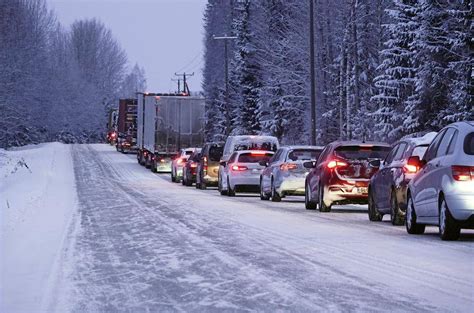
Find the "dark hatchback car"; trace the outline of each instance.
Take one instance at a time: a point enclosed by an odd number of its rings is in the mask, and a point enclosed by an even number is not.
[[[201,153],[200,155],[201,149],[197,148],[190,156],[183,168],[183,175],[182,184],[186,186],[192,186],[192,184],[196,182],[196,178],[197,168],[201,155]]]
[[[224,142],[215,142],[213,143],[206,143],[203,147],[201,151],[201,157],[198,164],[197,168],[196,181],[196,188],[201,189],[205,189],[209,186],[218,186],[218,172],[221,158],[223,154]]]
[[[363,204],[367,203],[368,197],[368,187],[370,179],[379,168],[371,166],[370,162],[377,160],[384,160],[391,148],[389,144],[378,142],[342,141],[336,141],[327,145],[321,154],[317,162],[304,162],[305,167],[313,168],[306,177],[305,188],[305,205],[306,209],[316,209],[317,204],[321,212],[330,212],[332,204],[347,204],[352,203]]]
[[[372,164],[375,167],[379,166],[379,171],[374,174],[371,179],[369,185],[369,206],[368,213],[370,221],[381,221],[384,214],[390,214],[391,221],[393,225],[404,225],[407,200],[407,188],[408,184],[418,171],[418,168],[408,164],[408,159],[412,156],[416,156],[422,158],[430,143],[436,135],[433,131],[420,138],[411,138],[403,139],[396,143],[383,162],[373,161]]]

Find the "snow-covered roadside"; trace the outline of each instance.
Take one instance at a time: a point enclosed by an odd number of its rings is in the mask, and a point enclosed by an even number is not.
[[[64,265],[60,261],[67,234],[73,215],[77,210],[77,198],[70,146],[58,143],[49,143],[36,146],[29,146],[10,151],[0,150],[0,276],[0,312],[37,312],[46,311],[50,301],[48,294],[54,297],[58,276],[64,269],[58,267]]]

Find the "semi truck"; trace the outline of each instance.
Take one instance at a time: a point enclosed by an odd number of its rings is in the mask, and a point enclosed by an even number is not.
[[[137,99],[119,99],[119,104],[116,127],[117,133],[117,140],[116,147],[117,151],[126,152],[137,152]]]
[[[155,172],[170,172],[172,159],[177,156],[180,150],[184,148],[202,146],[204,137],[203,135],[204,117],[204,97],[190,96],[186,93],[182,94],[154,93],[137,93],[137,100],[138,105],[137,112],[137,142],[138,148],[137,159],[140,164],[145,166]]]

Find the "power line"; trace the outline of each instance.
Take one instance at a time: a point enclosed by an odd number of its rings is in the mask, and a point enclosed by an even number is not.
[[[177,72],[181,72],[182,71],[191,65],[198,57],[202,55],[203,49],[201,49],[192,59],[192,60],[188,62],[188,63],[178,70],[177,71]]]

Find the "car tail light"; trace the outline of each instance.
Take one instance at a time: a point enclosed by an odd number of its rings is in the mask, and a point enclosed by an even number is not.
[[[161,160],[160,158],[160,163],[164,163],[165,161],[166,160],[162,158]]]
[[[452,172],[453,178],[457,181],[467,181],[474,180],[474,167],[472,166],[452,166]]]
[[[267,151],[251,151],[251,155],[263,155],[267,154]]]
[[[197,163],[191,163],[190,166],[192,168],[196,168],[197,167]]]
[[[183,163],[183,158],[182,160],[181,158],[177,160],[177,164],[179,164]]]
[[[234,165],[230,168],[234,171],[245,171],[249,169],[246,166]]]
[[[147,158],[148,153],[149,152],[145,151],[143,153],[145,158],[146,156]]]
[[[208,162],[207,157],[204,157],[203,160],[203,171],[206,172],[207,172],[208,168]]]
[[[337,167],[344,167],[348,166],[348,163],[340,160],[332,160],[327,163],[327,166],[329,169],[333,169]]]
[[[298,168],[298,165],[294,163],[285,163],[281,165],[280,166],[280,170],[285,171],[293,170]]]
[[[153,155],[152,158],[153,162],[154,161],[156,160],[156,156]]]
[[[418,172],[419,171],[419,167],[415,165],[411,164],[405,164],[403,168],[403,170],[405,173],[414,174]]]

